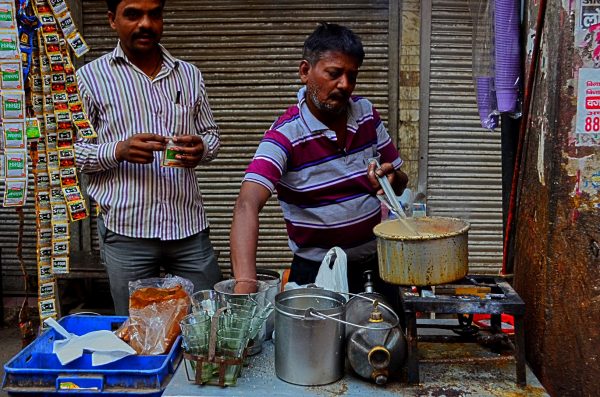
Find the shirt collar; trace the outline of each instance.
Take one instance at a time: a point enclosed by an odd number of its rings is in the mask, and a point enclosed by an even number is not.
[[[330,129],[314,116],[306,103],[306,85],[300,88],[297,94],[298,104],[301,116],[305,123],[312,133],[328,130]],[[347,121],[348,131],[356,131],[358,128],[358,124],[353,115],[356,114],[354,101],[350,98],[349,103]]]
[[[179,66],[179,61],[174,57],[159,43],[163,58],[163,64],[169,71]],[[120,40],[117,45],[110,55],[110,59],[111,63],[115,62],[119,59],[121,59],[129,64],[133,66],[134,65],[130,62],[122,48]]]

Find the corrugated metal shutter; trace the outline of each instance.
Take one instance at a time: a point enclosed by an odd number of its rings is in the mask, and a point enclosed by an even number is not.
[[[501,144],[499,131],[491,132],[483,129],[479,121],[472,79],[472,26],[467,0],[456,0],[448,1],[432,0],[431,5],[431,35],[430,56],[427,182],[427,199],[430,215],[453,216],[470,220],[472,227],[469,233],[469,250],[470,272],[498,274],[502,258],[502,221]]]
[[[338,22],[349,26],[362,37],[367,56],[362,68],[356,93],[367,96],[373,101],[386,121],[388,113],[388,0],[323,1],[311,0],[300,3],[288,0],[215,2],[206,0],[169,0],[166,5],[163,44],[175,56],[193,63],[199,67],[205,78],[210,102],[222,135],[222,148],[217,160],[199,170],[198,176],[211,225],[211,237],[216,249],[220,251],[220,265],[229,268],[229,233],[233,207],[245,168],[253,156],[256,147],[266,129],[288,106],[295,103],[295,93],[300,86],[297,71],[304,39],[320,21]],[[265,207],[261,216],[261,231],[258,252],[258,264],[263,267],[282,268],[289,264],[290,255],[284,226],[278,204],[273,198]],[[86,57],[86,63],[115,47],[115,37],[107,24],[105,2],[87,2],[83,8],[84,35],[92,50]],[[97,247],[95,229],[92,233],[93,247]]]

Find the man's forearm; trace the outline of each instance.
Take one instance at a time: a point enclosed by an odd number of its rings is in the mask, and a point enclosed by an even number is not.
[[[232,224],[230,239],[231,259],[233,273],[236,279],[256,279],[256,253],[258,241],[258,230],[259,228],[258,215],[254,216],[246,211],[240,210],[236,208],[234,212],[234,221]]]

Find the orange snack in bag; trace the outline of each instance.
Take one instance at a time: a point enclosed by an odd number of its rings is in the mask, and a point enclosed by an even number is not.
[[[118,331],[117,335],[127,342],[139,355],[154,355],[167,353],[175,340],[180,333],[179,322],[188,312],[191,301],[189,296],[180,284],[170,288],[148,287],[139,288],[131,294],[129,305],[129,318]]]

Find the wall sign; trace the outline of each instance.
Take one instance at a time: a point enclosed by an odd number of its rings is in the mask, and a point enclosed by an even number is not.
[[[577,102],[577,110],[575,136],[576,138],[576,146],[595,146],[600,145],[600,69],[590,68],[583,68],[579,70],[579,76]]]

